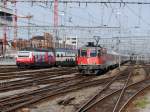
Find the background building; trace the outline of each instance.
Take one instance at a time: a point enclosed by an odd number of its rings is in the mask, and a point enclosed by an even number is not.
[[[5,7],[3,3],[1,1],[0,3],[0,25],[12,25],[13,21],[13,10]]]
[[[66,39],[66,43],[65,41],[66,45],[70,45],[75,49],[77,49],[78,44],[78,40],[76,35],[75,37],[67,37]]]
[[[65,40],[61,39],[57,40],[55,43],[55,48],[66,48],[73,49],[77,49],[77,40],[78,42],[77,37],[68,37],[64,39]]]
[[[8,27],[6,26],[11,26],[13,23],[13,10],[6,7],[5,7],[3,2],[1,0],[0,3],[0,24],[1,28],[0,26],[2,32],[0,34],[0,55],[3,55],[4,51],[4,47],[5,49],[8,48],[8,42],[6,38],[7,38],[6,31],[7,33],[7,29]]]
[[[44,35],[42,36],[33,36],[31,40],[31,46],[34,48],[53,48],[53,36],[52,35],[48,33],[44,33]]]

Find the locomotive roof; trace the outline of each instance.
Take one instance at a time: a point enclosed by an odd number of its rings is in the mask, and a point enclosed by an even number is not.
[[[96,47],[91,47],[86,46],[79,48],[81,49],[85,49],[85,50],[90,48],[91,49],[96,49]],[[97,48],[102,49],[102,47],[98,46],[97,47]]]
[[[88,42],[88,44],[81,47],[81,49],[86,49],[90,48],[92,49],[99,48],[103,48],[99,45],[95,45],[94,42]]]

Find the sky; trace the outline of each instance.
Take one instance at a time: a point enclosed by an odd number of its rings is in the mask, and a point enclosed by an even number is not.
[[[79,6],[78,4],[73,4],[69,5],[59,4],[59,25],[63,25],[70,26],[68,25],[75,26],[101,26],[106,25],[112,27],[120,27],[121,25],[122,33],[123,35],[127,34],[132,33],[132,35],[139,35],[149,33],[150,29],[149,28],[150,24],[149,17],[150,19],[150,14],[148,10],[150,10],[150,5],[128,5],[122,6],[114,4],[106,4],[108,5],[102,4],[88,4],[87,7],[84,3]],[[27,4],[23,3],[25,4],[18,4],[17,6],[18,10],[18,14],[23,15],[25,16],[29,14],[33,15],[32,23],[36,24],[37,25],[48,25],[53,26],[53,4],[51,7],[47,8],[42,8],[46,6],[43,4],[33,4],[33,6],[30,5],[32,4]],[[19,23],[17,24],[23,24],[28,25],[28,23],[27,19],[21,19]],[[99,34],[98,30],[98,34],[94,33],[97,35],[103,35],[109,34],[109,32],[102,31],[100,32],[103,34]],[[114,32],[110,32],[112,34],[110,34],[112,37],[113,33]],[[38,6],[40,5],[44,6],[42,7]],[[73,33],[72,31],[69,32]],[[36,30],[35,33],[37,33]]]
[[[80,38],[82,42],[80,43],[85,43],[85,39],[81,39],[82,38],[93,38],[93,36],[99,36],[102,38],[117,37],[122,36],[120,37],[135,36],[149,36],[146,38],[149,38],[150,34],[150,15],[149,11],[150,9],[150,5],[133,5],[125,4],[127,5],[113,4],[79,4],[59,4],[59,25],[72,26],[87,26],[91,27],[98,26],[121,27],[119,28],[109,29],[103,28],[105,29],[72,29],[60,30],[59,33],[59,37],[62,38],[65,36],[78,36],[78,38]],[[32,26],[36,25],[53,26],[53,4],[48,4],[48,6],[42,3],[17,3],[17,14],[21,16],[33,15],[33,17],[31,20]],[[54,33],[52,29],[46,28],[37,28],[33,27],[35,28],[30,28],[30,35],[28,35],[28,29],[26,28],[19,28],[18,31],[18,38],[24,38],[26,39],[36,35],[43,35],[43,32],[47,32]],[[20,18],[18,21],[18,26],[25,25],[27,27],[28,23],[27,19]],[[13,37],[13,29],[12,29],[8,31],[9,38],[12,39]],[[150,0],[123,0],[126,1],[141,1],[150,2]],[[14,10],[16,8],[12,5],[8,5]],[[115,0],[109,0],[110,1],[117,1]],[[103,0],[103,1],[107,1],[107,0]],[[116,0],[119,1],[121,0]]]

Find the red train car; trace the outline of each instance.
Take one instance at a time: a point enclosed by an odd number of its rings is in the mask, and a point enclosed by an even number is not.
[[[111,52],[107,52],[106,48],[103,48],[99,46],[95,46],[94,43],[89,43],[88,45],[83,47],[78,50],[77,63],[79,72],[83,73],[84,74],[99,74],[105,70],[108,70],[106,69],[117,67],[119,63],[119,57],[120,55],[116,54],[118,53]],[[122,63],[126,62],[129,58],[128,56],[121,56],[122,59],[121,63]]]
[[[18,54],[16,60],[16,64],[19,68],[21,67],[28,68],[37,66],[38,67],[45,66],[43,67],[47,67],[54,66],[55,65],[55,61],[56,61],[54,52],[51,50],[45,50],[35,49],[33,50],[26,50],[18,51]]]

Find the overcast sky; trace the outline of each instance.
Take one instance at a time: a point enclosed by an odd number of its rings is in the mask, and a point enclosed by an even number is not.
[[[123,33],[127,34],[127,32],[132,34],[135,35],[147,34],[149,32],[150,20],[149,22],[150,15],[149,11],[150,9],[150,5],[129,5],[121,6],[118,4],[88,4],[86,7],[86,4],[81,4],[79,7],[79,4],[71,4],[69,5],[59,4],[59,25],[84,26],[97,26],[106,25],[111,27],[116,26],[116,27],[121,26],[122,32]],[[23,15],[25,16],[29,14],[33,15],[32,23],[34,23],[38,25],[48,25],[52,26],[53,24],[53,5],[48,8],[42,8],[47,6],[43,5],[45,4],[38,4],[40,3],[34,4],[32,5],[28,3],[28,4],[23,3],[17,5],[19,15]],[[27,19],[21,19],[18,24],[22,24],[27,25]],[[44,7],[41,7],[38,5],[42,5]]]
[[[150,9],[150,5],[128,5],[112,4],[79,4],[59,4],[59,25],[84,26],[104,26],[102,25],[113,27],[119,27],[121,26],[122,35],[124,36],[124,32],[125,34],[134,35],[146,35],[148,34],[150,30],[149,25],[150,27],[150,20],[149,22],[150,15],[149,11]],[[33,17],[31,21],[32,24],[41,25],[48,25],[53,26],[53,4],[48,4],[48,6],[42,3],[33,3],[35,4],[27,3],[17,3],[17,13],[22,16],[33,15]],[[114,36],[118,34],[113,30],[113,32],[110,32],[101,30],[101,32],[99,31],[91,32],[96,34],[94,35],[103,35],[108,36],[106,35]],[[28,25],[28,23],[27,19],[19,19],[18,21],[18,25]],[[35,35],[40,32],[43,32],[38,29],[34,28],[34,30],[32,27],[32,32],[31,30],[32,35]],[[25,33],[27,33],[24,28],[21,32],[20,30],[21,36],[26,37]],[[88,35],[89,36],[90,31],[86,31],[84,36]],[[142,1],[148,2],[150,0],[139,0]],[[8,5],[13,9],[12,5]],[[72,29],[69,33],[73,33]],[[132,1],[130,0],[123,0],[126,1]],[[131,0],[134,1],[140,1],[138,0]],[[113,1],[115,0],[111,0],[109,1]],[[107,0],[102,0],[105,1]],[[79,35],[81,34],[80,32]]]
[[[109,29],[91,30],[92,29],[86,30],[78,30],[74,29],[68,30],[61,30],[59,34],[60,37],[67,36],[65,35],[72,36],[77,36],[80,38],[90,38],[96,35],[96,36],[100,36],[102,38],[120,36],[133,36],[131,35],[140,36],[140,35],[149,36],[150,34],[150,12],[149,14],[150,9],[150,5],[131,5],[125,4],[127,5],[113,4],[79,4],[59,4],[59,25],[74,26],[102,26],[117,27],[121,27],[121,29],[114,29],[110,30]],[[33,24],[38,25],[48,25],[53,26],[53,4],[48,4],[48,7],[44,4],[40,3],[33,3],[35,4],[27,3],[17,3],[17,11],[18,15],[25,16],[29,15],[27,14],[33,15],[31,22],[33,26]],[[49,32],[53,33],[53,31],[49,29],[35,28],[31,28],[30,32],[31,32],[30,38],[34,35],[42,35],[44,31],[45,32]],[[18,37],[21,38],[28,38],[28,32],[27,28],[19,28],[18,33]],[[27,19],[19,19],[18,21],[18,25],[28,25],[28,23]],[[13,38],[13,30],[12,30],[8,32],[8,34],[10,39]],[[131,0],[134,1],[141,1],[150,2],[149,0]],[[10,5],[10,6],[13,10],[15,8]],[[121,34],[118,33],[121,30]],[[130,0],[125,0],[128,1],[132,1]]]

